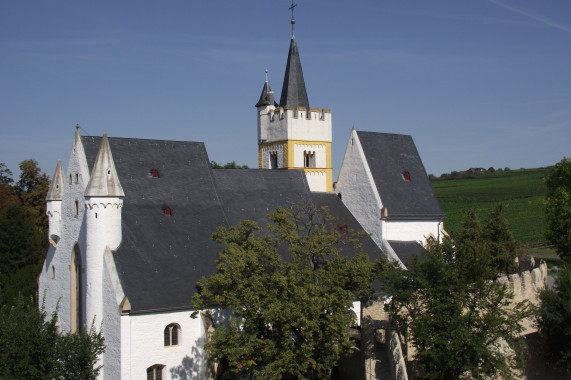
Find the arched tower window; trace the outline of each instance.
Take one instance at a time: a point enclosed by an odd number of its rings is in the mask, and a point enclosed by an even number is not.
[[[304,154],[304,167],[307,168],[314,168],[315,166],[315,152],[311,152],[305,151]]]
[[[71,271],[70,276],[71,304],[70,306],[71,316],[70,320],[71,324],[71,332],[73,333],[77,332],[82,333],[82,327],[81,318],[83,305],[82,298],[82,273],[81,255],[79,247],[76,243],[71,254]]]
[[[277,169],[278,167],[278,156],[277,152],[271,152],[270,155],[270,169]]]
[[[164,366],[160,364],[156,364],[152,366],[147,368],[147,380],[162,380],[163,378],[162,374]]]
[[[178,324],[172,323],[167,326],[164,330],[164,346],[175,346],[179,344],[179,339],[180,327]]]

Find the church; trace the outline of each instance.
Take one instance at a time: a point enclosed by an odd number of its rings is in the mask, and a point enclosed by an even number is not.
[[[100,360],[102,379],[210,379],[216,374],[206,363],[204,345],[213,330],[228,315],[226,310],[200,310],[198,319],[189,318],[194,311],[190,302],[200,278],[215,273],[215,257],[222,247],[209,238],[218,226],[231,226],[246,218],[265,226],[267,214],[278,206],[286,207],[303,202],[319,207],[324,205],[347,228],[369,233],[362,247],[372,260],[384,254],[403,265],[409,257],[417,254],[428,239],[441,239],[443,235],[443,214],[411,136],[352,130],[348,132],[347,146],[338,178],[334,183],[331,155],[332,133],[332,114],[330,109],[310,107],[292,21],[292,33],[279,104],[266,79],[255,107],[257,116],[259,169],[212,169],[205,145],[198,142],[83,136],[76,130],[67,167],[58,162],[46,200],[49,223],[49,247],[39,280],[39,294],[44,296],[47,313],[59,309],[59,328],[65,332],[77,332],[94,326],[103,330],[106,349]],[[356,301],[352,307],[359,323],[362,305]]]

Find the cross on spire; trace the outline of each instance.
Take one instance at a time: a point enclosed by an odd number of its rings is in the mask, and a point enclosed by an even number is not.
[[[294,0],[292,0],[291,5],[289,8],[290,9],[292,14],[291,18],[292,30],[292,37],[294,34],[294,26],[295,22],[294,15],[294,10],[296,6],[297,8],[297,4],[294,3]]]

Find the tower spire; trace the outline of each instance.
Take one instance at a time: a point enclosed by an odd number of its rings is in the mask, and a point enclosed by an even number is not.
[[[294,33],[294,27],[295,21],[293,17],[294,10],[297,5],[292,0],[292,4],[289,9],[291,10],[292,14],[291,25],[292,23],[292,34],[288,56],[280,100],[279,105],[281,107],[289,106],[296,107],[301,106],[309,110],[309,104],[298,49]]]

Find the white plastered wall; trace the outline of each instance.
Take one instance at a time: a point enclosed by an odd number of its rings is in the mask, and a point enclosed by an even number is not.
[[[326,172],[312,171],[306,171],[306,176],[309,188],[313,192],[327,192],[327,176]]]
[[[438,220],[416,221],[407,221],[389,220],[385,222],[387,240],[406,241],[417,241],[424,245],[426,243],[426,239],[431,236],[435,239],[442,239],[442,233],[440,230],[442,223]]]
[[[294,144],[294,167],[300,168],[304,168],[304,161],[305,153],[309,153],[314,154],[315,165],[311,167],[320,168],[327,168],[326,159],[327,158],[326,151],[326,146],[322,144]]]
[[[377,245],[382,249],[387,244],[383,242],[383,225],[381,219],[381,210],[383,206],[363,151],[356,131],[352,130],[334,191],[341,196],[342,201],[355,217]],[[400,261],[394,252],[384,250],[387,252],[389,259]]]
[[[260,142],[268,142],[288,140],[322,141],[331,142],[332,138],[332,132],[331,128],[332,122],[331,117],[331,113],[325,112],[310,111],[311,118],[306,118],[306,111],[298,110],[296,118],[294,110],[284,110],[280,112],[278,108],[272,113],[270,106],[259,112],[258,123]]]
[[[39,298],[40,305],[44,300],[45,293],[45,309],[49,316],[58,307],[59,326],[63,332],[69,332],[71,327],[70,320],[70,266],[72,262],[72,252],[77,242],[81,253],[81,261],[84,269],[86,256],[84,210],[83,203],[83,194],[90,177],[84,150],[78,135],[77,134],[72,149],[64,182],[61,209],[60,239],[57,243],[57,247],[49,247],[39,279]],[[85,283],[85,274],[82,270],[83,283]],[[85,285],[82,296],[85,300]],[[82,320],[85,324],[83,309],[82,314]],[[77,216],[76,213],[76,200],[77,202]]]
[[[121,379],[141,379],[146,377],[146,369],[156,364],[164,365],[163,374],[163,379],[204,379],[206,366],[204,346],[206,335],[205,327],[201,317],[191,318],[192,310],[155,313],[128,315],[121,316],[121,340],[122,362]],[[171,322],[180,325],[179,346],[164,346],[164,330]],[[222,311],[212,312],[215,326],[227,319],[230,313]]]

